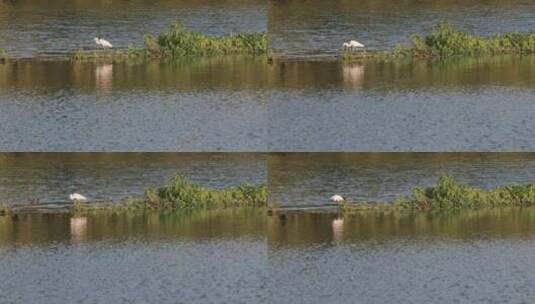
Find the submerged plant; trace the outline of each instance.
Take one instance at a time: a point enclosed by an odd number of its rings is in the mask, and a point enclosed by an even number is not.
[[[0,60],[4,60],[7,59],[7,53],[4,49],[0,48]]]

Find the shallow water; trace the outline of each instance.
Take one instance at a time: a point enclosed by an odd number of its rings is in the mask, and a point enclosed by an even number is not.
[[[4,204],[52,203],[69,202],[68,195],[74,192],[82,193],[92,201],[116,201],[129,197],[142,196],[145,189],[149,187],[158,187],[167,183],[170,178],[176,174],[182,175],[191,181],[209,187],[219,188],[235,186],[241,183],[266,184],[265,155],[242,153],[233,154],[203,153],[199,154],[177,153],[0,153],[0,202]]]
[[[137,64],[129,63],[103,64],[60,61],[17,61],[0,65],[0,116],[0,150],[5,151],[172,151],[265,151],[266,116],[264,90],[266,64],[264,58],[229,58],[217,58],[172,64],[158,63]]]
[[[148,33],[156,34],[165,30],[171,22],[180,21],[190,29],[209,35],[221,35],[239,32],[266,32],[267,18],[265,1],[249,0],[245,1],[239,0],[220,1],[216,0],[196,1],[169,0],[161,1],[68,1],[58,0],[48,1],[23,0],[19,1],[0,1],[0,47],[6,50],[11,57],[26,57],[65,55],[79,48],[86,49],[97,49],[93,38],[99,36],[108,40],[117,48],[126,48],[129,44],[139,45],[143,44],[143,36]]]
[[[467,214],[399,216],[393,215],[336,218],[336,215],[290,215],[283,218],[268,217],[269,267],[273,270],[270,274],[273,290],[286,303],[324,303],[328,302],[345,303],[421,303],[425,302],[442,303],[530,303],[535,297],[530,287],[535,281],[532,263],[535,246],[534,215],[532,210],[494,212],[479,212]]]
[[[355,39],[366,45],[367,49],[376,50],[390,49],[396,45],[409,43],[411,34],[426,34],[437,22],[446,21],[464,30],[481,35],[488,35],[507,32],[529,31],[534,28],[535,22],[532,17],[535,12],[535,5],[532,1],[524,0],[498,1],[471,0],[467,1],[444,0],[416,1],[394,1],[381,0],[359,1],[344,0],[328,1],[315,0],[293,1],[282,1],[274,0],[268,2],[268,30],[270,41],[270,50],[275,56],[286,57],[313,57],[339,54],[343,42]]]
[[[460,182],[479,187],[490,188],[516,183],[535,183],[535,154],[531,153],[286,153],[270,154],[268,158],[269,203],[284,206],[315,205],[329,204],[328,198],[334,194],[343,195],[351,201],[394,201],[398,196],[409,195],[412,187],[427,187],[433,185],[442,174],[449,174]]]
[[[534,56],[520,57],[502,57],[471,59],[455,59],[443,61],[385,62],[361,64],[342,64],[335,61],[323,62],[281,62],[274,67],[281,85],[271,90],[268,99],[269,127],[268,146],[270,151],[300,151],[305,152],[346,151],[393,152],[416,151],[530,151],[535,149],[535,112],[532,104],[535,85],[533,78]]]
[[[458,303],[530,303],[535,296],[531,287],[535,281],[532,258],[535,246],[534,211],[528,208],[440,214],[386,214],[338,217],[332,214],[307,214],[265,217],[263,210],[229,210],[183,216],[145,214],[141,215],[123,214],[74,217],[67,215],[21,215],[16,218],[0,215],[0,270],[3,299],[8,302],[126,302],[171,303],[183,301],[189,303],[274,303],[355,303],[355,299],[367,303],[412,303],[417,302]]]
[[[96,303],[141,302],[145,303],[180,302],[188,303],[245,302],[266,302],[265,278],[266,266],[265,220],[264,212],[250,211],[223,211],[186,216],[149,215],[145,216],[121,215],[71,218],[67,215],[25,215],[14,220],[9,217],[0,217],[0,262],[4,265],[0,269],[2,296],[3,301],[41,303],[45,302]]]
[[[533,105],[535,56],[507,56],[501,57],[432,61],[344,64],[337,62],[279,62],[268,64],[265,57],[254,58],[240,57],[214,58],[174,63],[126,63],[104,64],[57,61],[17,61],[0,64],[0,122],[0,151],[244,151],[248,152],[287,151],[528,151],[535,149],[535,112]]]

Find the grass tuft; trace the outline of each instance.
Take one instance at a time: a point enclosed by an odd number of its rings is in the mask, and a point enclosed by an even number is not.
[[[250,54],[254,55],[265,54],[267,51],[267,35],[264,33],[241,33],[218,37],[207,36],[187,29],[180,22],[176,22],[170,25],[168,31],[161,33],[156,37],[149,34],[145,36],[145,47],[150,57],[157,57],[176,58],[186,56],[208,56],[219,55],[242,54]]]
[[[221,190],[206,188],[190,182],[181,176],[177,176],[172,179],[168,185],[158,188],[147,189],[145,192],[145,203],[149,209],[166,210],[182,210],[205,209],[217,209],[233,207],[264,206],[267,204],[267,190],[265,186],[242,185]]]
[[[412,46],[411,50],[414,56],[438,56],[443,57],[459,55],[489,55],[519,53],[535,53],[535,33],[511,33],[499,34],[488,37],[475,36],[457,29],[445,22],[436,25],[429,34],[424,37],[416,35],[412,37]]]

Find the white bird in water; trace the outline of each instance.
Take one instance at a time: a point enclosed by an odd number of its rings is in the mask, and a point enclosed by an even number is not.
[[[84,196],[78,193],[73,193],[72,195],[71,193],[69,197],[71,201],[76,201],[78,202],[87,201],[87,197]]]
[[[108,41],[99,37],[95,37],[94,39],[96,44],[101,46],[101,47],[105,49],[106,48],[111,48],[113,47],[111,43]]]
[[[348,48],[363,48],[366,46],[355,40],[351,40],[351,41],[343,43],[343,47]]]
[[[336,195],[331,196],[330,199],[331,202],[340,203],[345,201],[345,198],[343,196],[335,194]]]

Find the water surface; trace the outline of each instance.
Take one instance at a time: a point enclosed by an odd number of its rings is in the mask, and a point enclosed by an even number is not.
[[[433,185],[442,174],[449,174],[460,182],[487,189],[514,183],[535,183],[535,154],[531,153],[282,153],[268,155],[269,204],[285,206],[321,205],[329,203],[328,198],[336,193],[344,196],[353,201],[393,201],[399,196],[410,195],[410,190],[414,187],[427,187]]]
[[[0,270],[3,299],[9,302],[144,302],[151,303],[174,302],[179,298],[191,303],[221,302],[272,303],[354,303],[356,299],[368,303],[400,302],[469,303],[477,302],[530,303],[535,296],[531,287],[535,280],[532,263],[535,246],[535,214],[533,208],[466,211],[458,213],[410,213],[364,214],[342,217],[336,214],[288,214],[284,216],[265,216],[265,210],[237,209],[195,213],[187,215],[133,214],[124,213],[87,216],[72,216],[68,214],[27,214],[16,217],[0,215]]]
[[[0,202],[4,204],[52,203],[69,202],[68,195],[74,192],[82,193],[91,201],[116,201],[129,197],[142,196],[145,189],[149,187],[158,187],[166,184],[173,175],[179,174],[191,181],[207,187],[222,188],[237,185],[243,183],[266,184],[265,155],[242,153],[198,153],[194,154],[182,153],[0,153]]]
[[[534,210],[517,210],[483,211],[444,215],[369,215],[339,218],[335,215],[315,214],[288,215],[284,218],[268,217],[268,258],[272,288],[285,303],[353,303],[357,301],[367,303],[529,303],[535,298],[535,294],[530,287],[535,281],[532,264],[535,245]]]
[[[487,58],[455,59],[443,61],[383,62],[360,64],[343,64],[335,61],[317,62],[278,62],[269,65],[264,58],[237,57],[213,58],[173,63],[124,63],[107,64],[54,61],[17,61],[0,64],[0,122],[0,151],[227,151],[232,152],[307,151],[530,151],[535,149],[535,112],[532,102],[535,74],[535,56],[506,56]]]
[[[79,48],[89,50],[98,48],[92,38],[99,36],[108,40],[117,48],[125,48],[131,44],[138,45],[143,44],[143,36],[148,33],[155,34],[165,31],[170,23],[180,21],[189,28],[204,34],[217,36],[240,32],[265,32],[267,26],[266,1],[248,0],[232,0],[224,1],[214,0],[192,1],[173,0],[153,1],[148,2],[136,0],[132,1],[70,1],[56,0],[50,1],[18,0],[0,2],[0,47],[6,50],[11,57],[47,57],[68,54]]]
[[[40,303],[47,302],[105,303],[132,302],[155,303],[174,303],[178,301],[187,303],[228,302],[267,302],[267,292],[265,288],[266,260],[265,222],[264,213],[252,210],[228,210],[186,216],[160,215],[128,215],[72,217],[68,215],[22,215],[18,218],[0,217],[0,262],[4,265],[0,269],[2,296],[3,301]]]
[[[0,151],[50,151],[54,152],[71,151],[168,151],[172,152],[205,151],[265,151],[266,116],[265,105],[266,62],[264,58],[227,57],[173,63],[129,63],[101,64],[88,62],[50,61],[16,61],[0,65],[0,143]]]
[[[535,111],[533,106],[534,82],[533,68],[535,61],[533,56],[513,57],[505,57],[454,59],[442,61],[386,62],[369,62],[365,64],[345,64],[334,61],[310,62],[280,62],[272,66],[281,86],[270,90],[269,101],[268,147],[270,151],[335,152],[339,151],[382,152],[428,151],[433,152],[456,151],[532,151],[535,147]]]
[[[311,0],[298,1],[292,0],[268,0],[268,30],[270,41],[270,51],[277,57],[314,57],[339,54],[343,42],[355,39],[366,45],[367,49],[376,50],[389,49],[399,44],[407,44],[412,34],[426,34],[437,22],[446,21],[462,29],[478,35],[488,35],[507,32],[527,32],[535,29],[535,22],[532,17],[535,12],[535,4],[529,0],[490,1],[478,0],[460,1],[450,0],[404,1],[372,0],[362,1],[340,0],[331,1]]]

